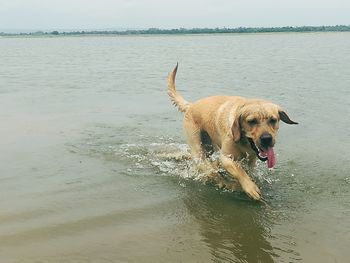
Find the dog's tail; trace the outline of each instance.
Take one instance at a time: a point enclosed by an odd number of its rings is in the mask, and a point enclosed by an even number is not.
[[[178,63],[176,66],[170,74],[169,73],[168,80],[168,90],[167,92],[174,106],[175,106],[180,110],[178,111],[184,112],[188,109],[191,104],[191,103],[185,100],[176,89],[175,83],[175,79],[178,67]]]

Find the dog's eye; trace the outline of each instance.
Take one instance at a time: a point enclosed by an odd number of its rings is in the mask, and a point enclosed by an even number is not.
[[[277,119],[275,118],[270,118],[269,123],[273,125],[277,123]]]
[[[258,120],[256,119],[250,119],[252,120],[247,120],[248,124],[254,126],[252,125],[257,125],[258,124]]]

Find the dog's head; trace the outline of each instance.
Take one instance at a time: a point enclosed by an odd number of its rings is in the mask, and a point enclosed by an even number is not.
[[[259,159],[263,161],[268,161],[267,164],[269,168],[274,167],[276,160],[273,147],[275,145],[277,132],[279,127],[279,122],[280,120],[288,124],[298,124],[289,118],[286,112],[282,110],[279,106],[267,101],[259,100],[250,100],[239,106],[234,117],[234,122],[232,127],[232,131],[235,142],[238,143],[244,138],[248,140],[252,148],[256,153]]]

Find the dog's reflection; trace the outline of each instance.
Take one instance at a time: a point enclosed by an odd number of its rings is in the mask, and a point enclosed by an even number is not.
[[[242,194],[222,193],[204,186],[196,186],[192,185],[187,186],[186,195],[184,198],[184,202],[190,214],[198,221],[204,240],[211,249],[214,262],[262,262],[266,263],[270,262],[274,262],[274,257],[273,248],[267,239],[269,235],[270,223],[266,219],[266,206],[252,203],[243,197]]]

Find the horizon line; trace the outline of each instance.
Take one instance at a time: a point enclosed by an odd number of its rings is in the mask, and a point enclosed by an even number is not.
[[[260,32],[273,32],[306,31],[350,31],[350,25],[345,25],[339,24],[337,25],[324,25],[314,26],[310,25],[298,26],[257,26],[223,27],[194,27],[162,28],[153,27],[145,28],[129,28],[125,27],[115,28],[96,29],[90,28],[62,29],[55,28],[51,29],[0,29],[0,35],[15,35],[46,34],[72,34],[76,33],[89,34],[96,34],[100,33],[105,34],[145,34],[150,33],[154,34],[158,33],[162,34],[171,33],[198,33],[202,32],[215,33],[229,33]]]

